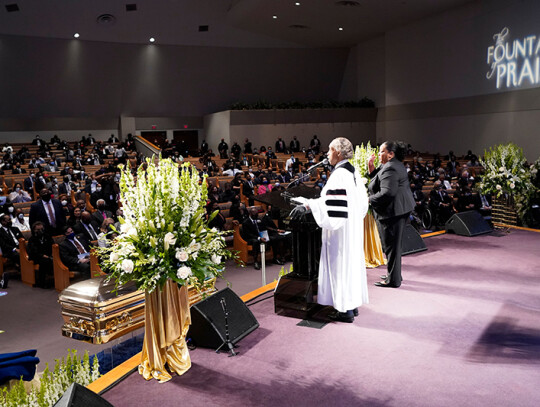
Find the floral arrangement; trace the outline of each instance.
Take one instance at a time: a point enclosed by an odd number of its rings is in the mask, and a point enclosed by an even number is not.
[[[481,192],[485,194],[489,193],[498,198],[505,197],[515,202],[517,212],[522,220],[525,214],[528,209],[530,200],[536,191],[531,178],[533,168],[528,166],[522,149],[513,143],[497,145],[485,151],[484,158],[479,160],[484,169],[484,173],[482,181],[479,185]]]
[[[87,350],[82,359],[78,358],[76,350],[69,350],[67,360],[57,360],[53,372],[49,371],[48,365],[42,374],[38,386],[32,386],[29,392],[26,391],[24,383],[22,379],[11,390],[3,389],[0,393],[0,405],[8,407],[19,407],[32,406],[47,407],[52,406],[56,403],[71,384],[75,382],[85,387],[100,377],[98,357],[94,357],[91,366]]]
[[[221,275],[224,265],[224,259],[233,256],[226,248],[223,233],[214,228],[209,228],[205,215],[205,208],[207,196],[207,184],[205,179],[200,184],[198,172],[190,163],[184,163],[179,166],[170,159],[159,159],[157,164],[153,158],[146,160],[147,165],[140,165],[135,176],[129,167],[120,166],[121,173],[120,188],[123,216],[120,220],[121,226],[120,233],[110,247],[98,249],[102,267],[118,285],[133,280],[138,288],[150,292],[162,287],[170,279],[181,285],[189,284],[198,287],[203,284],[205,279]],[[216,215],[217,211],[210,218]]]
[[[379,148],[377,147],[371,147],[370,141],[364,146],[363,142],[360,146],[357,145],[352,159],[350,160],[362,178],[365,184],[369,183],[369,175],[368,162],[371,156],[375,155],[374,165],[376,168],[379,164],[379,156],[378,158]]]

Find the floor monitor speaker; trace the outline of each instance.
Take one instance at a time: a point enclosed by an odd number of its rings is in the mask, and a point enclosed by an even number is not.
[[[464,236],[475,236],[492,232],[492,228],[486,221],[478,211],[473,210],[455,214],[446,222],[445,227],[446,232]]]
[[[77,383],[73,383],[65,392],[61,398],[56,403],[53,407],[114,407],[109,402],[97,394],[83,386]]]
[[[191,325],[187,337],[190,338],[195,346],[214,348],[216,349],[227,343],[227,339],[233,345],[259,327],[259,323],[244,302],[229,288],[226,288],[191,306]]]
[[[403,233],[402,240],[402,256],[428,250],[422,238],[418,232],[411,224],[407,224]]]

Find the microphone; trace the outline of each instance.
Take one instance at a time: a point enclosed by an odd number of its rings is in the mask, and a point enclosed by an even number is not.
[[[317,168],[321,166],[324,166],[329,164],[329,163],[328,159],[325,158],[324,160],[312,166],[305,171],[309,173],[310,173]]]

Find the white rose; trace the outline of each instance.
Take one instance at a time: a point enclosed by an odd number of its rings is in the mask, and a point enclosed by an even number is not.
[[[119,259],[119,255],[115,252],[111,252],[109,260],[112,263],[114,263],[118,261]]]
[[[221,262],[221,256],[213,254],[211,257],[212,262],[215,264],[220,264]]]
[[[179,251],[177,251],[175,257],[181,262],[185,262],[187,261],[189,256],[187,252],[183,250]]]
[[[183,267],[178,268],[177,273],[177,277],[184,280],[192,274],[191,269],[192,268],[185,266],[181,266]]]
[[[194,241],[194,240],[190,243],[189,248],[189,250],[193,252],[193,251],[197,251],[201,249],[201,244]]]
[[[510,186],[511,189],[514,189],[515,188],[515,184],[513,183],[511,183]]]
[[[168,250],[170,246],[174,246],[176,242],[176,239],[173,233],[170,232],[166,234],[164,238],[164,244],[165,250]]]
[[[121,266],[122,270],[126,273],[130,273],[132,272],[134,268],[134,264],[132,260],[126,259],[122,261]]]
[[[501,190],[503,188],[501,186],[497,184],[496,187],[497,190]]]

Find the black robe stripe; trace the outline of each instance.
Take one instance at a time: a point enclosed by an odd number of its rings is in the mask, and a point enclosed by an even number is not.
[[[345,189],[332,189],[334,190],[330,190],[326,191],[326,195],[344,195],[346,196],[347,194]]]
[[[328,213],[327,211],[329,217],[342,218],[348,218],[348,212],[334,211],[329,210]]]
[[[336,199],[329,200],[331,199],[327,200],[326,199],[325,204],[328,206],[332,206],[347,207],[348,205],[347,201],[346,200]]]

